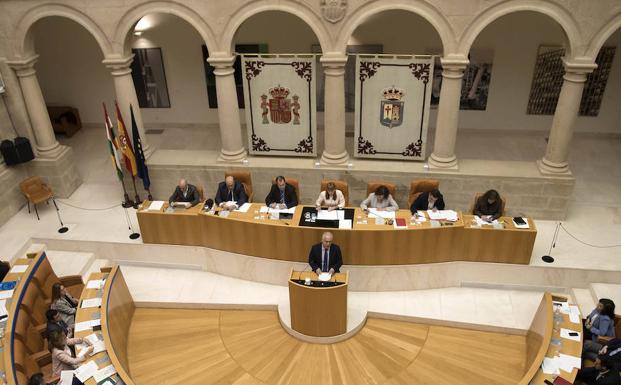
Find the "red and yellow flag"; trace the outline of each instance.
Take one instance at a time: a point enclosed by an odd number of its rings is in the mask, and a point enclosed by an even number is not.
[[[118,103],[115,102],[117,119],[118,141],[120,150],[123,155],[123,157],[126,169],[130,172],[132,176],[137,176],[137,168],[135,156],[132,147],[132,145],[130,140],[119,109]]]

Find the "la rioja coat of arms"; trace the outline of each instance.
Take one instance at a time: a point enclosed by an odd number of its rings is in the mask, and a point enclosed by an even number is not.
[[[380,111],[380,123],[384,126],[391,128],[399,126],[403,123],[403,118],[404,102],[401,100],[404,95],[404,91],[393,86],[382,91],[383,96],[383,100],[381,100]]]

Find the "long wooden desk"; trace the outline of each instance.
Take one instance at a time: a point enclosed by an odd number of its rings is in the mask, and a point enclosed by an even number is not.
[[[289,288],[291,323],[292,329],[305,335],[317,337],[330,337],[345,334],[347,330],[347,293],[348,273],[335,273],[330,281],[343,283],[337,286],[321,287],[308,286],[293,281],[309,278],[313,281],[318,281],[317,273],[308,271],[304,272],[292,271],[288,284]]]
[[[329,230],[334,234],[334,242],[340,246],[345,257],[345,263],[352,265],[392,265],[463,261],[529,264],[537,231],[533,220],[529,219],[530,229],[515,229],[509,217],[500,218],[501,229],[474,226],[472,216],[459,214],[459,219],[455,222],[442,221],[440,227],[433,227],[429,219],[419,224],[410,221],[411,215],[409,210],[398,210],[396,217],[406,219],[407,229],[398,230],[387,224],[378,225],[359,208],[355,208],[352,229],[332,229],[298,226],[302,210],[300,205],[291,220],[274,220],[259,211],[262,204],[254,203],[246,213],[232,211],[227,218],[216,215],[209,215],[202,211],[202,204],[186,210],[177,210],[171,213],[165,211],[167,204],[159,211],[147,211],[151,202],[145,201],[137,213],[144,243],[151,243],[202,246],[240,254],[273,259],[306,262],[308,257],[308,251],[312,245],[319,242],[324,231]]]

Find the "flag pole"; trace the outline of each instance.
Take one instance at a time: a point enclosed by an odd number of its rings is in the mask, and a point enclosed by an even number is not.
[[[135,180],[135,178],[132,174],[132,180],[135,193],[135,195],[134,208],[137,209],[139,204],[141,203],[141,200],[138,194],[136,185]]]
[[[120,183],[122,186],[124,194],[124,202],[122,203],[122,207],[125,208],[134,207],[134,201],[133,201],[130,199],[125,186],[124,184],[124,180],[123,179],[119,179]]]

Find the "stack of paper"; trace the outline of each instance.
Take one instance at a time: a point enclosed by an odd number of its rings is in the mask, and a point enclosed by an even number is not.
[[[235,210],[233,211],[240,212],[246,213],[249,209],[251,207],[251,203],[245,202],[247,203],[245,203]]]
[[[571,322],[573,323],[580,324],[581,322],[580,312],[578,306],[572,305],[570,306],[569,307],[569,317]]]
[[[7,316],[8,316],[8,312],[6,308],[6,300],[0,300],[0,318]]]
[[[580,336],[581,332],[568,329],[564,328],[561,328],[560,333],[560,337],[567,339],[568,339],[579,342],[580,340]]]
[[[60,378],[58,385],[72,385],[73,381],[74,373],[76,371],[71,370],[69,371],[61,371]]]
[[[75,370],[75,375],[80,381],[84,383],[85,382],[91,377],[92,377],[97,373],[99,369],[97,365],[94,361],[89,361],[89,362],[83,365],[82,365]]]
[[[377,218],[390,219],[394,219],[395,217],[395,212],[393,211],[381,211],[377,209],[371,208],[369,208],[369,218]]]
[[[75,330],[74,330],[76,333],[82,331],[90,329],[94,326],[102,325],[101,324],[101,320],[99,319],[96,319],[87,321],[80,322],[75,324]]]
[[[147,209],[147,211],[161,211],[162,208],[165,202],[166,201],[152,201]]]
[[[561,353],[557,356],[553,357],[545,357],[541,366],[544,373],[547,374],[552,374],[559,375],[561,370],[568,372],[572,372],[574,368],[581,369],[581,358],[573,356],[567,355]]]
[[[90,299],[84,299],[81,304],[81,308],[85,308],[100,307],[102,302],[102,298],[94,298]]]
[[[498,224],[498,220],[493,220],[492,222],[488,222],[484,220],[478,216],[474,216],[475,221],[478,226],[487,225],[493,225]]]
[[[99,383],[104,380],[116,373],[116,371],[113,365],[110,365],[98,370],[94,375],[94,378],[97,383]]]
[[[458,215],[456,211],[452,210],[439,210],[435,211],[431,210],[427,210],[427,213],[430,219],[435,220],[442,220],[442,219],[450,221],[457,221],[458,219]]]
[[[105,284],[105,280],[101,279],[102,280],[89,280],[87,283],[86,288],[89,289],[99,289],[103,288],[104,284]]]
[[[9,273],[23,273],[28,269],[29,265],[15,265],[10,269]]]
[[[14,291],[15,290],[2,290],[4,291],[0,291],[0,299],[5,299],[12,298]]]
[[[339,220],[338,216],[337,211],[320,210],[317,214],[317,219],[322,220]]]
[[[348,219],[340,219],[339,222],[339,229],[351,229],[352,227],[352,220]]]

